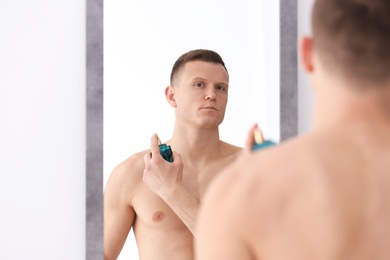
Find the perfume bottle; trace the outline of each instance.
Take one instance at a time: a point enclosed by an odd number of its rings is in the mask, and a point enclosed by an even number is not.
[[[160,152],[162,156],[165,160],[169,162],[173,162],[172,151],[170,146],[165,144],[159,144]]]
[[[259,128],[256,128],[254,131],[254,136],[255,142],[252,146],[252,151],[254,151],[266,148],[272,146],[276,145],[276,143],[270,140],[265,140]]]

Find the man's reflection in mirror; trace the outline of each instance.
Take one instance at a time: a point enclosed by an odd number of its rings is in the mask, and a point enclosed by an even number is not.
[[[225,142],[219,138],[219,126],[223,121],[228,100],[229,84],[229,75],[221,56],[212,50],[199,49],[190,51],[180,56],[173,66],[170,78],[170,84],[165,90],[166,100],[175,113],[175,124],[171,139],[165,142],[172,150],[173,162],[168,162],[160,155],[159,140],[156,134],[152,135],[149,149],[136,153],[121,163],[112,171],[106,185],[104,193],[104,251],[105,259],[116,259],[120,253],[131,228],[133,227],[140,258],[146,260],[164,259],[171,260],[181,260],[194,259],[193,241],[196,236],[194,232],[197,213],[208,185],[221,169],[233,162],[243,149]],[[157,107],[139,109],[141,113],[143,109],[160,109]]]

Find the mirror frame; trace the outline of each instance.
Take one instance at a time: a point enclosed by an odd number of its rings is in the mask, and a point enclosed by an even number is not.
[[[280,0],[280,140],[283,141],[291,137],[298,135],[298,58],[297,54],[298,36],[298,0]]]
[[[86,260],[104,259],[103,246],[103,42],[103,0],[86,0],[86,102],[87,106],[86,111]],[[297,32],[297,15],[298,5],[297,0],[280,0],[280,121],[280,140],[283,141],[298,134],[298,87]]]
[[[104,259],[103,244],[103,0],[86,0],[86,259],[90,260]]]

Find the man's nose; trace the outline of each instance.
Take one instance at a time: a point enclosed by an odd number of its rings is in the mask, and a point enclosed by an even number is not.
[[[206,93],[205,98],[207,100],[215,100],[216,96],[215,90],[213,89],[208,89]]]

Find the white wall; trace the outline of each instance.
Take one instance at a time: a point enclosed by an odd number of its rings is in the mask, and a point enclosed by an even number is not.
[[[312,121],[312,117],[314,97],[313,94],[308,77],[304,71],[300,60],[298,60],[298,135],[307,132],[310,128]],[[298,36],[299,40],[303,35],[311,35],[311,11],[314,0],[298,0]]]
[[[47,1],[43,0],[1,0],[0,5],[0,189],[0,259],[49,259],[70,260],[85,259],[85,1],[75,0],[62,1],[58,0]]]
[[[104,180],[106,181],[112,169],[120,162],[137,152],[149,148],[151,135],[156,132],[163,142],[171,137],[174,124],[174,111],[165,100],[164,90],[169,84],[170,71],[176,59],[182,54],[192,49],[205,48],[218,52],[224,60],[230,75],[229,98],[225,119],[220,128],[220,136],[222,140],[243,147],[248,130],[254,122],[258,122],[266,137],[279,142],[279,121],[279,1],[227,1],[223,0],[211,1],[204,0],[194,1],[167,0],[141,1],[112,0],[105,2],[104,34]],[[133,233],[131,233],[119,259],[138,259]]]

